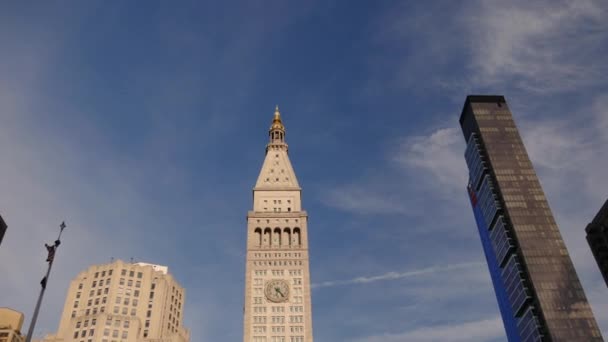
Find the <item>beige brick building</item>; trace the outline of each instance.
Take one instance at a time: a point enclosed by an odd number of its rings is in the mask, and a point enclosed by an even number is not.
[[[269,133],[270,141],[267,146],[265,159],[259,176],[253,191],[253,210],[247,214],[247,249],[244,314],[244,342],[313,342],[312,326],[307,223],[308,217],[301,204],[301,190],[288,156],[288,146],[285,142],[285,129],[277,106]]]
[[[24,315],[17,311],[13,310],[9,308],[0,308],[0,342],[21,342],[25,341],[25,337],[21,333],[22,326],[24,319]]]
[[[183,342],[189,342],[189,331],[182,326],[185,297],[185,291],[168,272],[168,267],[143,263],[129,263],[118,260],[108,264],[91,266],[80,274],[72,281],[68,290],[57,334],[44,337],[43,342]]]

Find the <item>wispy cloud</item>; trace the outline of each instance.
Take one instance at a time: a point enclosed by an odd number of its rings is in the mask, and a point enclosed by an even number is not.
[[[479,1],[465,10],[470,13],[460,19],[469,34],[471,65],[471,69],[476,71],[470,81],[474,84],[496,85],[508,82],[519,88],[542,93],[580,89],[582,87],[606,83],[606,79],[598,76],[606,73],[606,63],[599,63],[595,56],[605,53],[608,40],[608,7],[604,1],[584,0],[582,1],[539,1],[534,2],[520,1],[501,2],[497,1]]]
[[[460,96],[464,93],[490,89],[499,89],[501,93],[508,91],[516,91],[520,94],[530,93],[543,94],[571,91],[607,84],[606,78],[599,76],[606,74],[608,67],[597,58],[608,53],[608,4],[603,0],[559,1],[546,0],[532,2],[520,0],[504,2],[479,0],[458,4],[444,2],[421,6],[406,4],[398,5],[378,21],[378,40],[380,45],[398,56],[384,57],[390,66],[380,67],[395,71],[382,74],[390,79],[392,85],[416,90],[423,89],[433,91],[440,89],[449,90],[448,95]]]
[[[460,322],[419,327],[402,333],[385,333],[354,340],[357,342],[428,342],[434,341],[439,342],[480,342],[494,340],[504,336],[504,328],[500,317],[495,317],[488,319],[484,319],[476,321]]]
[[[341,286],[350,285],[371,283],[381,281],[397,280],[407,278],[426,275],[435,273],[456,270],[466,268],[484,267],[485,263],[475,262],[465,263],[453,264],[445,266],[436,266],[404,272],[388,272],[381,275],[373,276],[366,276],[345,280],[337,280],[320,282],[312,285],[313,288],[317,288]]]
[[[344,185],[335,187],[324,192],[321,201],[328,206],[355,213],[364,215],[387,214],[407,214],[412,211],[399,201],[394,200],[391,196],[390,190],[386,189],[381,185],[363,184],[356,185]]]
[[[459,128],[453,127],[437,129],[428,135],[410,137],[403,139],[396,154],[393,159],[397,163],[404,169],[413,169],[418,171],[422,177],[429,176],[428,179],[432,179],[431,184],[436,185],[438,192],[445,191],[452,195],[454,191],[462,191],[467,178],[466,167],[463,156],[463,140]]]

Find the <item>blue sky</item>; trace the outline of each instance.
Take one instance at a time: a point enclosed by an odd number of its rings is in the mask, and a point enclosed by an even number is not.
[[[305,1],[225,1],[218,5],[199,2],[17,2],[0,4],[0,212],[10,226],[0,250],[0,305],[23,311],[29,321],[45,266],[43,243],[52,241],[62,219],[68,224],[36,330],[38,335],[55,331],[69,280],[89,265],[128,258],[166,265],[187,290],[185,325],[192,330],[192,341],[237,341],[241,340],[246,214],[252,205],[251,191],[262,163],[267,131],[275,104],[281,105],[292,162],[303,190],[304,207],[309,211],[314,334],[317,341],[393,342],[410,341],[504,341],[505,337],[466,192],[465,144],[457,123],[466,94],[503,94],[507,98],[601,328],[608,337],[608,295],[584,238],[584,228],[608,196],[608,136],[608,68],[604,60],[608,52],[608,5],[603,1],[546,1],[427,1],[423,2]]]

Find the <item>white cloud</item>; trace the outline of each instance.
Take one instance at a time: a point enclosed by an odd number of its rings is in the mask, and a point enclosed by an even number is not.
[[[466,165],[464,161],[464,141],[459,129],[454,127],[437,129],[427,136],[417,136],[404,139],[403,140],[393,160],[404,169],[417,169],[417,175],[421,178],[431,179],[431,183],[436,186],[440,192],[447,192],[452,195],[454,191],[462,192],[467,181]]]
[[[409,208],[405,206],[399,201],[391,200],[389,192],[373,185],[361,183],[357,185],[347,185],[333,188],[325,192],[321,200],[325,204],[332,207],[351,212],[365,215],[384,214],[406,214],[410,212]]]
[[[475,268],[484,267],[486,263],[474,262],[467,263],[462,263],[443,266],[436,266],[415,270],[403,272],[389,272],[376,276],[362,276],[347,280],[339,280],[325,281],[311,285],[314,288],[318,288],[340,286],[348,285],[363,284],[381,281],[396,280],[412,277],[427,275],[440,272],[441,273],[448,271],[456,270],[466,268]]]
[[[396,334],[392,333],[379,334],[354,340],[358,342],[429,342],[433,341],[440,342],[478,342],[494,340],[504,336],[504,329],[501,317],[495,317],[488,319],[484,319],[476,321],[451,323],[438,325],[419,327],[405,332]]]
[[[598,76],[606,73],[605,63],[598,63],[597,54],[601,54],[608,39],[607,7],[604,1],[582,0],[584,1],[543,1],[539,2],[517,1],[504,2],[500,1],[480,1],[465,9],[468,13],[460,20],[467,28],[472,68],[476,75],[471,80],[472,84],[502,85],[507,81],[522,89],[540,92],[550,92],[568,90],[576,90],[584,86],[606,83],[606,79]]]

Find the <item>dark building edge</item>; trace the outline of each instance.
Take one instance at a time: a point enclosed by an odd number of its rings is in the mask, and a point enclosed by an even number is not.
[[[8,226],[0,214],[0,246],[2,242],[2,241]]]
[[[594,218],[587,226],[585,229],[587,242],[606,285],[608,286],[608,199],[606,201]]]

